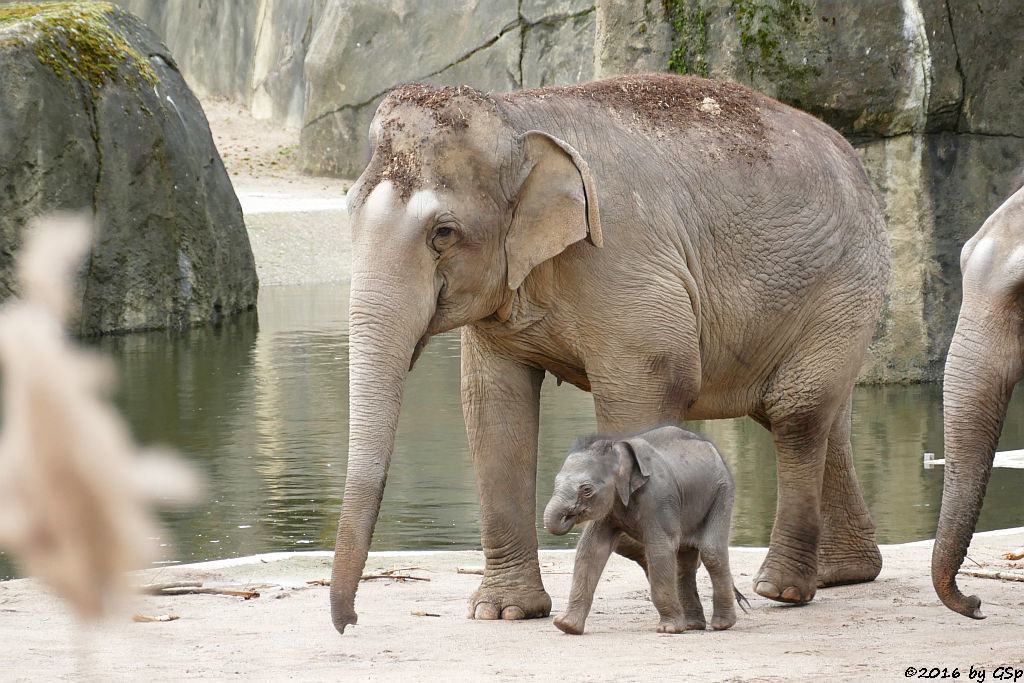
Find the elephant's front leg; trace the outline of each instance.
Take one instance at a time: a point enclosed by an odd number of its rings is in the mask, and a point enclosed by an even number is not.
[[[652,538],[645,539],[651,595],[652,600],[660,616],[657,633],[680,633],[691,629],[690,621],[687,616],[680,599],[678,580],[678,545],[669,538],[660,534]]]
[[[578,543],[575,558],[570,596],[566,611],[554,620],[554,625],[565,633],[579,635],[583,633],[585,622],[591,608],[594,594],[601,575],[614,546],[618,533],[604,520],[597,520],[588,524]]]
[[[464,328],[462,349],[462,392],[463,406],[482,510],[482,542],[486,563],[483,581],[471,598],[469,617],[480,619],[517,619],[543,617],[550,614],[551,601],[542,584],[537,556],[536,515],[536,470],[539,416],[539,397],[543,371],[494,355],[470,328]]]

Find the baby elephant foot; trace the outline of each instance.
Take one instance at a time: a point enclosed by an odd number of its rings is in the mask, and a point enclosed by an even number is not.
[[[665,619],[663,618],[656,629],[658,633],[668,633],[675,634],[695,630],[704,630],[707,626],[703,619],[698,620],[694,619]]]
[[[553,621],[555,626],[565,633],[573,635],[582,635],[584,631],[584,620],[575,618],[566,613],[557,617]]]
[[[712,619],[711,626],[715,630],[724,630],[729,628],[735,624],[737,620],[735,610],[731,610],[722,614],[715,614]]]

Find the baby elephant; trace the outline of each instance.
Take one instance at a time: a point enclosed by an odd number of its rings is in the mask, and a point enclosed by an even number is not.
[[[613,549],[639,562],[647,572],[653,601],[661,617],[657,632],[675,633],[707,626],[696,588],[696,569],[703,560],[713,583],[713,629],[727,629],[737,621],[733,599],[743,599],[734,586],[728,562],[728,539],[734,495],[733,479],[715,446],[698,435],[676,426],[660,426],[624,439],[596,436],[583,439],[571,450],[555,480],[554,492],[543,514],[546,528],[553,534],[564,535],[580,522],[590,521],[578,543],[568,608],[553,623],[565,633],[582,634],[598,580]]]

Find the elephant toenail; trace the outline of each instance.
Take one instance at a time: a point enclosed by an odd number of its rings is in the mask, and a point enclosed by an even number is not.
[[[760,595],[772,599],[778,599],[780,592],[777,586],[771,582],[767,581],[760,581],[755,586],[755,592]]]
[[[501,617],[505,620],[518,620],[525,619],[525,613],[519,606],[507,606],[502,612]]]
[[[789,587],[782,593],[781,597],[783,600],[791,602],[802,602],[804,601],[799,591],[796,587]]]
[[[497,607],[490,603],[479,603],[476,607],[474,618],[482,620],[495,620],[500,617],[500,613]]]

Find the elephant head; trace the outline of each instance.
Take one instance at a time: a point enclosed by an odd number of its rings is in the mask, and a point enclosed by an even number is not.
[[[624,507],[628,505],[630,498],[650,477],[653,448],[647,441],[638,437],[623,441],[614,441],[595,437],[581,442],[570,452],[556,477],[552,496],[545,509],[544,525],[553,535],[565,535],[577,524],[606,517],[612,510],[617,497]]]
[[[602,245],[595,195],[588,165],[570,145],[538,130],[516,131],[496,100],[469,87],[437,89],[413,83],[391,92],[379,106],[370,127],[372,153],[368,165],[348,194],[353,246],[350,309],[350,431],[347,475],[336,543],[331,588],[332,618],[338,631],[355,622],[354,598],[374,530],[389,467],[406,376],[430,336],[486,318],[506,320],[513,310],[517,291],[533,268],[583,238]]]
[[[956,574],[965,556],[978,519],[1012,389],[1024,373],[1024,190],[1018,190],[987,220],[977,234],[966,243],[961,254],[963,301],[946,361],[943,394],[945,449],[944,489],[932,558],[932,581],[939,598],[950,609],[973,618],[983,618],[978,596],[965,596],[956,585]]]

